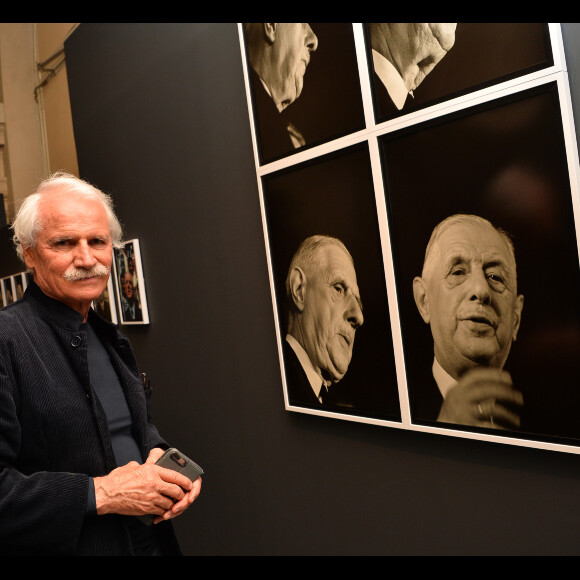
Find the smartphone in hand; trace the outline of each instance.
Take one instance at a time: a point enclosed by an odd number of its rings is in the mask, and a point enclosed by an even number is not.
[[[205,473],[201,467],[175,448],[169,448],[164,453],[156,462],[156,464],[162,467],[174,470],[188,477],[191,481],[195,481],[199,477]],[[157,516],[155,515],[145,515],[137,517],[139,520],[147,525],[151,525]]]

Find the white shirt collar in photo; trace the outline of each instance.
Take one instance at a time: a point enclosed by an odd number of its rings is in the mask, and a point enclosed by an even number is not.
[[[320,398],[320,392],[323,380],[319,374],[315,370],[307,354],[303,348],[293,336],[287,334],[285,338],[297,356],[307,376],[309,382],[317,398]]]
[[[373,49],[372,50],[374,69],[377,75],[387,90],[397,109],[402,110],[409,92],[404,83],[403,79],[392,63],[382,55]]]
[[[432,369],[434,378],[441,393],[444,400],[449,390],[457,384],[457,381],[443,369],[435,357]]]

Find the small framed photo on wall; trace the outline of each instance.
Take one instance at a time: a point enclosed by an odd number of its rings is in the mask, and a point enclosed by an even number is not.
[[[114,284],[116,288],[118,315],[118,323],[123,324],[149,324],[149,318],[139,243],[139,239],[133,239],[126,242],[122,248],[114,250]]]

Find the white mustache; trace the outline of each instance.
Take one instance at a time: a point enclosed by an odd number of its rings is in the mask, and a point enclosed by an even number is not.
[[[110,272],[110,269],[102,264],[98,263],[90,269],[71,267],[64,272],[63,277],[66,281],[76,281],[96,277],[101,277],[108,276]]]

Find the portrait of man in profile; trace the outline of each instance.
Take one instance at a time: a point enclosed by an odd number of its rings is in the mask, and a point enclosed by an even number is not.
[[[294,410],[308,409],[308,413],[331,413],[379,418],[400,422],[401,418],[390,314],[369,152],[367,147],[357,145],[343,152],[325,156],[316,163],[300,164],[294,169],[269,173],[263,180],[264,196],[272,267],[271,271],[277,321],[277,344],[282,369],[280,390],[287,408]]]
[[[318,406],[332,403],[333,387],[346,375],[352,356],[356,332],[364,322],[362,306],[353,259],[341,240],[329,236],[315,235],[304,240],[292,259],[287,276],[286,289],[289,307],[287,334],[284,343],[288,395],[290,402]]]
[[[293,124],[286,114],[286,109],[300,97],[305,83],[305,77],[310,60],[318,45],[318,38],[308,23],[245,23],[244,28],[255,102],[255,113],[259,130],[262,149],[267,157],[275,157],[305,145],[306,141],[300,129]]]
[[[318,23],[243,23],[241,27],[245,51],[247,92],[258,154],[262,163],[267,163],[364,128],[365,117],[353,23]]]

